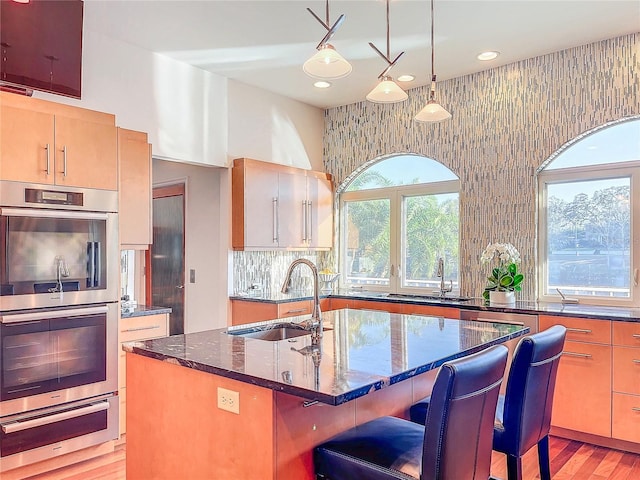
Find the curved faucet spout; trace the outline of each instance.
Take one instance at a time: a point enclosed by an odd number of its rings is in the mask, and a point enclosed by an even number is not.
[[[293,261],[288,268],[281,291],[284,293],[288,293],[292,273],[296,266],[302,264],[306,265],[311,269],[313,276],[313,284],[314,291],[312,316],[308,325],[312,333],[312,341],[317,341],[322,335],[322,321],[319,297],[319,280],[317,268],[313,262],[303,258],[300,258]]]

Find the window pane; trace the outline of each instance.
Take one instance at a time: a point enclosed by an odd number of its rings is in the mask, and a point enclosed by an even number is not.
[[[346,191],[357,191],[405,185],[411,185],[453,180],[459,179],[450,169],[435,160],[425,157],[413,155],[401,155],[382,160],[371,166],[359,174],[347,188]]]
[[[344,270],[346,273],[347,283],[362,285],[389,285],[390,249],[390,201],[387,199],[345,202],[345,211],[346,241]]]
[[[556,288],[560,288],[564,293],[597,297],[630,297],[630,247],[631,243],[630,196],[630,177],[552,184],[547,185],[547,241],[548,275],[546,281],[546,294],[557,294]]]
[[[545,169],[546,170],[621,162],[635,161],[640,160],[640,119],[615,124],[597,131],[576,142],[556,157]]]
[[[436,277],[438,258],[442,257],[445,262],[444,276],[448,286],[449,280],[453,280],[453,288],[458,290],[458,272],[459,260],[458,251],[459,217],[458,194],[448,194],[413,196],[404,198],[403,217],[404,232],[403,261],[404,268],[403,287],[419,287],[431,290],[438,290],[440,286],[440,278]]]

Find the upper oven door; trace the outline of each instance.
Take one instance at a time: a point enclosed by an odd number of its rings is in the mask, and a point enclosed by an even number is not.
[[[2,208],[0,210],[0,256],[2,267],[0,271],[0,310],[9,310],[111,302],[118,301],[118,250],[117,213],[24,208]]]

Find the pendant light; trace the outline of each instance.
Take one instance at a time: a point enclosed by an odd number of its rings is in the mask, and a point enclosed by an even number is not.
[[[426,105],[414,118],[417,122],[430,123],[443,121],[451,118],[451,114],[439,104],[435,100],[436,76],[434,72],[434,0],[431,0],[431,85],[429,99]]]
[[[326,22],[321,19],[309,8],[307,8],[314,18],[326,28],[327,33],[317,46],[317,52],[303,64],[303,70],[306,74],[314,78],[332,80],[345,77],[351,73],[352,67],[335,49],[332,45],[328,43],[345,18],[344,13],[339,17],[332,27],[329,26],[329,0],[326,0]]]
[[[399,87],[388,73],[405,52],[400,52],[393,61],[390,58],[389,12],[389,0],[386,0],[386,56],[372,43],[368,44],[386,61],[388,65],[378,77],[379,83],[366,97],[367,100],[376,103],[394,103],[404,101],[408,98],[407,93]]]

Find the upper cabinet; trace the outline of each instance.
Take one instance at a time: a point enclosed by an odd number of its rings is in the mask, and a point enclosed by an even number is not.
[[[332,247],[333,223],[333,201],[331,180],[327,174],[248,159],[235,159],[232,171],[232,245],[234,250],[299,250],[308,249],[327,250]]]
[[[0,91],[0,180],[113,190],[118,189],[117,166],[117,134],[113,115],[27,97]]]
[[[119,220],[120,244],[129,248],[139,248],[146,249],[152,242],[152,203],[151,170],[152,166],[151,157],[151,148],[146,133],[118,128],[119,203]]]

